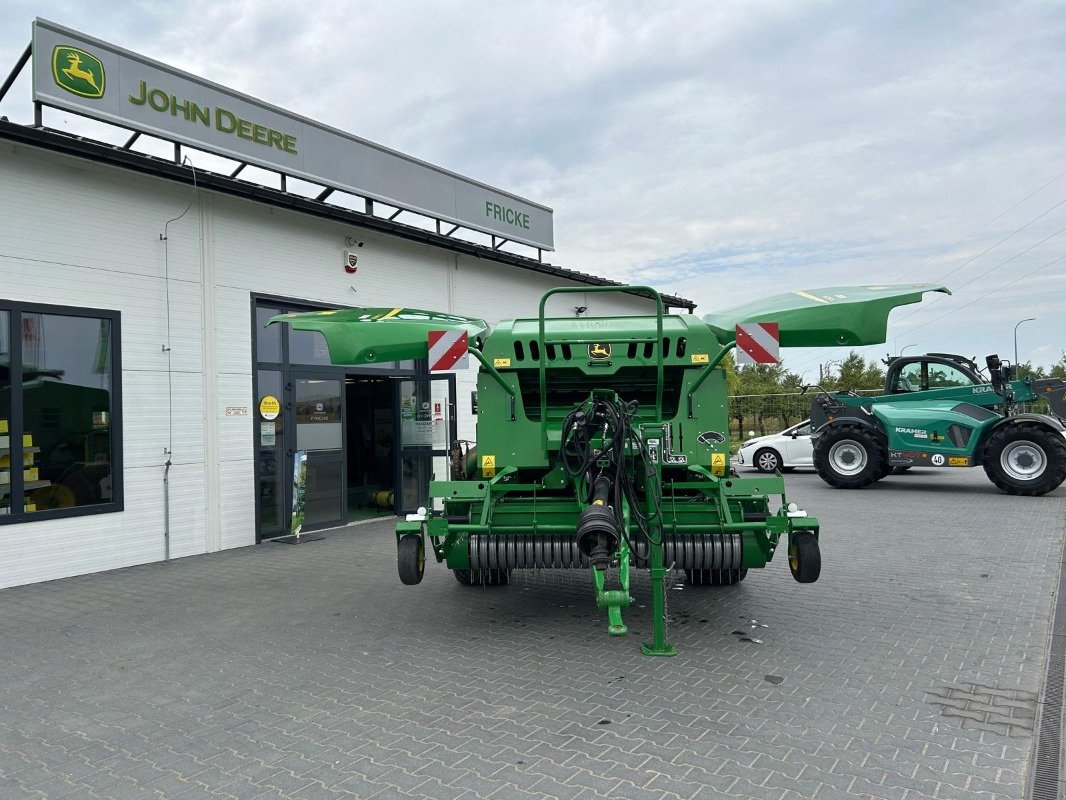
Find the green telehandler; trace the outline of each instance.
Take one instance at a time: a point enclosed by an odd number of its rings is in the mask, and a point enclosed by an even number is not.
[[[1055,490],[1066,478],[1066,384],[1062,379],[1019,378],[1016,367],[991,354],[986,359],[987,376],[974,360],[953,354],[933,353],[888,359],[884,395],[862,396],[846,391],[830,393],[822,389],[813,400],[811,412],[814,466],[820,477],[834,488],[861,489],[892,473],[914,466],[957,468],[982,466],[992,482],[1007,494],[1038,496]],[[1051,414],[1021,412],[1017,406],[1045,399]]]
[[[435,502],[397,524],[397,568],[402,584],[420,584],[429,552],[465,586],[504,586],[515,569],[575,568],[589,570],[595,604],[606,613],[610,636],[628,633],[621,613],[631,607],[630,570],[649,569],[651,581],[652,635],[641,651],[650,656],[673,656],[675,648],[666,641],[664,580],[667,570],[680,570],[689,584],[728,586],[743,580],[749,569],[765,567],[781,544],[787,543],[789,567],[797,582],[814,583],[821,570],[818,520],[786,498],[781,474],[741,478],[730,471],[726,380],[722,360],[736,345],[735,329],[742,322],[778,322],[781,347],[875,344],[885,341],[888,315],[896,306],[920,302],[924,293],[942,288],[912,283],[904,286],[842,287],[792,292],[704,317],[665,314],[661,295],[647,287],[570,287],[551,290],[542,297],[537,317],[501,321],[493,330],[476,318],[403,308],[363,308],[281,315],[270,320],[322,335],[334,364],[363,364],[426,358],[437,344],[465,331],[469,355],[479,362],[476,455],[460,479],[431,481],[427,494]],[[654,302],[655,313],[643,316],[549,317],[545,306],[554,295],[608,291],[643,294]]]

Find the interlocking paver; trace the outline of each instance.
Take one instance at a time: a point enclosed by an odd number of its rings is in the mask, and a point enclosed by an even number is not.
[[[463,588],[433,563],[420,587],[403,587],[395,578],[394,538],[386,522],[354,527],[296,546],[263,546],[0,591],[0,796],[90,798],[441,798],[445,800],[624,797],[675,800],[694,798],[1022,798],[1064,527],[1066,488],[1040,499],[999,495],[977,470],[948,474],[926,470],[888,479],[863,492],[833,491],[809,474],[789,475],[789,493],[822,520],[824,568],[820,583],[800,587],[779,562],[734,587],[693,589],[675,579],[669,592],[670,636],[681,652],[674,660],[643,659],[636,644],[650,634],[647,575],[636,573],[629,639],[609,639],[582,572],[516,573],[510,588]]]

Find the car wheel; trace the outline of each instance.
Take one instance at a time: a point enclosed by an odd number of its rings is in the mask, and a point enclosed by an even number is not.
[[[753,458],[753,463],[759,472],[771,473],[779,470],[782,465],[782,460],[779,454],[774,450],[767,447],[756,452]]]

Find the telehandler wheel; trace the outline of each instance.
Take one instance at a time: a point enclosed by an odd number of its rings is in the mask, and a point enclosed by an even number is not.
[[[788,551],[790,569],[795,580],[801,583],[811,583],[816,582],[820,574],[821,564],[820,550],[817,538],[812,532],[802,531],[792,535]]]
[[[1004,492],[1015,495],[1036,496],[1043,495],[1059,487],[1066,478],[1066,440],[1061,433],[1039,425],[1019,423],[1003,425],[992,433],[985,447],[983,457],[984,468],[990,480]]]
[[[748,569],[685,569],[686,583],[699,586],[714,586],[731,585],[741,582],[746,576]]]
[[[856,425],[843,424],[829,429],[818,437],[813,453],[813,461],[818,475],[827,483],[835,488],[854,489],[865,488],[886,475],[887,455],[881,442],[870,430]]]
[[[399,538],[397,557],[398,572],[401,582],[406,585],[416,585],[420,583],[424,575],[425,561],[425,548],[423,536],[415,534],[406,534]]]
[[[758,471],[766,473],[772,473],[781,469],[782,464],[782,460],[779,454],[771,448],[764,448],[755,453],[753,457],[753,463]]]

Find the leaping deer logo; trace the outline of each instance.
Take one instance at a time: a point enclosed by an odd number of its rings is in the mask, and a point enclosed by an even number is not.
[[[87,82],[95,89],[99,91],[94,75],[90,72],[81,68],[81,56],[76,52],[72,51],[67,53],[67,57],[69,61],[69,66],[61,71],[72,78],[81,79]]]
[[[590,358],[597,359],[602,359],[609,358],[611,354],[610,346],[599,343],[589,344],[588,354]]]
[[[56,46],[53,52],[52,66],[54,79],[57,85],[73,94],[88,98],[100,98],[104,95],[105,81],[104,68],[99,59],[84,51],[68,46]]]

